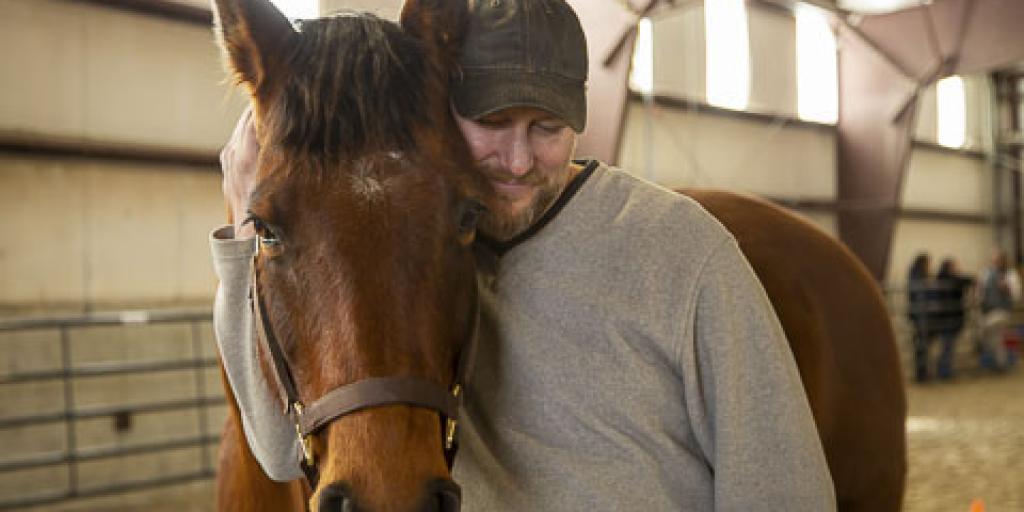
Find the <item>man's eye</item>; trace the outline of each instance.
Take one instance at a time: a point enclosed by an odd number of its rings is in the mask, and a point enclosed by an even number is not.
[[[538,123],[533,126],[546,133],[554,134],[559,132],[566,126],[561,123]]]

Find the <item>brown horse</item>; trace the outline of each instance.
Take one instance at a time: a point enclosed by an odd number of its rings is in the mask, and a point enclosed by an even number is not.
[[[839,511],[887,512],[901,509],[907,463],[905,437],[906,400],[893,330],[879,288],[862,264],[842,245],[817,228],[789,212],[764,201],[727,192],[703,190],[680,191],[698,201],[732,232],[766,291],[781,322],[798,365],[833,478]]]
[[[346,15],[305,22],[297,30],[266,0],[216,0],[217,34],[236,77],[251,95],[260,154],[249,218],[260,236],[254,281],[254,308],[265,344],[260,355],[266,375],[286,392],[288,411],[299,424],[311,415],[322,398],[350,385],[371,382],[355,394],[388,395],[395,387],[378,388],[379,381],[406,383],[398,393],[416,395],[424,387],[455,393],[456,366],[475,321],[475,274],[471,245],[485,185],[449,113],[448,86],[466,16],[464,1],[408,0],[399,26],[368,15]],[[300,482],[277,484],[267,478],[247,448],[235,399],[227,386],[230,412],[222,441],[218,478],[218,505],[221,510],[302,510],[307,503],[314,510],[457,510],[459,490],[451,480],[443,442],[450,423],[439,421],[438,407],[374,403],[338,418],[327,415],[310,427],[308,469],[312,469],[311,488]]]

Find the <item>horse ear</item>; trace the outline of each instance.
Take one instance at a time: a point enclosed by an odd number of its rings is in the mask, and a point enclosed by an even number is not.
[[[433,55],[441,56],[441,65],[450,70],[456,63],[461,52],[469,14],[467,0],[406,0],[400,16],[400,24],[406,32],[423,42]]]
[[[254,98],[258,99],[269,92],[269,84],[268,77],[278,76],[281,71],[274,68],[281,66],[283,62],[282,58],[291,39],[296,33],[287,19],[269,0],[213,0],[214,23],[216,38],[226,56],[227,63],[235,75],[236,82],[245,84]]]

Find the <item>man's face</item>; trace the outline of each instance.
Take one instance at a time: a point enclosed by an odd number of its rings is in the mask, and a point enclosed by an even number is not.
[[[480,225],[482,232],[498,240],[508,240],[526,229],[553,204],[567,183],[575,173],[569,164],[575,148],[576,136],[572,129],[560,119],[543,110],[527,107],[513,107],[496,112],[475,120],[464,118],[454,112],[455,117],[476,161],[494,186],[496,197],[490,203],[491,215],[485,216]]]

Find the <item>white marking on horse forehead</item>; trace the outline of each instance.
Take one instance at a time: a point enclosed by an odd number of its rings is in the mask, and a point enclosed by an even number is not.
[[[382,173],[379,166],[390,164],[389,168],[397,163],[401,167],[407,163],[406,153],[395,150],[372,153],[355,159],[352,163],[352,185],[355,193],[369,197],[381,193],[384,189],[388,180],[396,174],[393,173]]]
[[[372,176],[365,176],[355,175],[352,179],[352,186],[353,190],[356,194],[368,197],[371,197],[382,192],[384,188],[380,180]]]

